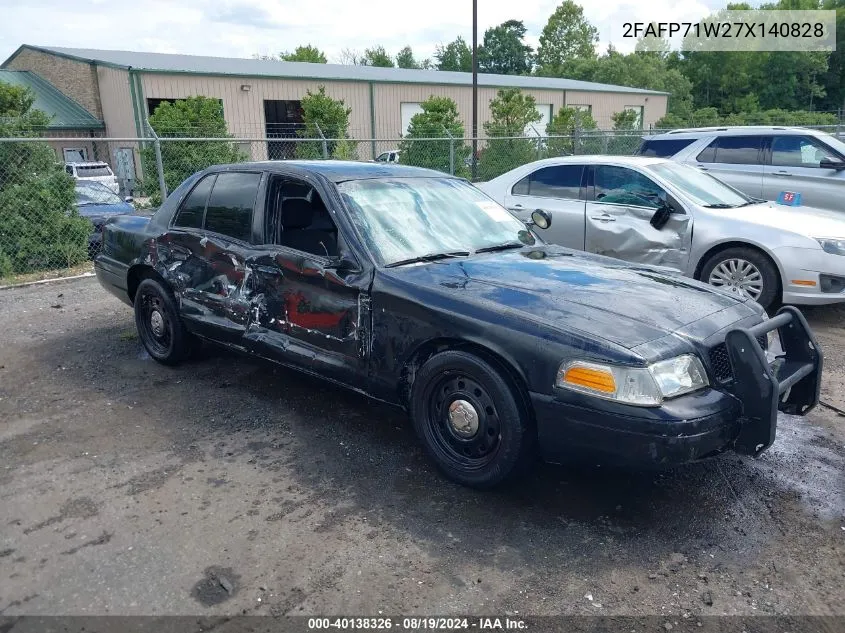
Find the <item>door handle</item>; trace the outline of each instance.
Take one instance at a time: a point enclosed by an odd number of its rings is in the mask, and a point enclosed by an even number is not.
[[[794,175],[790,173],[791,172],[783,171],[777,171],[776,170],[775,175],[792,177],[790,176]]]
[[[591,219],[597,220],[603,222],[615,222],[616,218],[608,214],[603,214],[601,215],[595,216],[591,216]]]
[[[519,203],[517,203],[513,205],[514,210],[515,209],[522,209],[523,207],[523,205]]]

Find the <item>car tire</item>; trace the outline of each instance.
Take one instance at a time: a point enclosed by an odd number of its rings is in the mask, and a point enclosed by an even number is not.
[[[416,374],[411,393],[410,410],[415,429],[440,470],[452,481],[474,488],[487,489],[524,473],[536,458],[536,431],[519,391],[505,375],[491,364],[475,355],[458,350],[441,352],[431,357]]]
[[[702,266],[699,279],[712,285],[733,291],[744,296],[750,296],[762,306],[767,309],[780,300],[780,276],[777,268],[770,258],[759,250],[749,247],[731,247],[716,253],[708,258]],[[731,272],[736,273],[736,279],[731,278]],[[744,289],[739,287],[745,283]]]
[[[160,363],[167,365],[175,365],[187,358],[191,350],[190,337],[178,312],[175,299],[169,289],[156,279],[146,278],[139,284],[134,300],[135,323],[142,344],[151,357]]]

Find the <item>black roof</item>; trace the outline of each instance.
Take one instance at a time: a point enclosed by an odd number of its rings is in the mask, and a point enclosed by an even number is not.
[[[242,163],[216,166],[213,171],[229,169],[257,168],[268,171],[276,171],[282,173],[302,172],[303,171],[320,174],[334,183],[352,180],[388,178],[434,177],[445,178],[452,178],[449,174],[434,170],[412,166],[371,162],[328,160],[285,160]]]

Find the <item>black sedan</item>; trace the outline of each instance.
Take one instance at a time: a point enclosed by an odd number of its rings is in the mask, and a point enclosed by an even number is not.
[[[818,402],[822,355],[799,311],[788,307],[769,320],[759,305],[671,273],[544,244],[531,229],[465,181],[425,169],[361,163],[288,161],[215,166],[192,176],[176,189],[152,218],[119,217],[107,222],[96,271],[102,286],[133,307],[140,339],[154,360],[172,365],[186,358],[197,339],[205,339],[304,371],[407,409],[421,439],[440,468],[455,481],[477,487],[490,487],[530,466],[537,455],[554,462],[585,454],[637,466],[665,466],[701,459],[729,449],[757,456],[774,442],[778,410],[803,415]],[[783,354],[772,360],[763,349],[773,333],[778,333]],[[545,227],[550,215],[538,210],[532,222]]]

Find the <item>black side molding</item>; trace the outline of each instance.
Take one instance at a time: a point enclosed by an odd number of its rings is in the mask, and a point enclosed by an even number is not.
[[[735,443],[735,451],[757,457],[775,441],[778,411],[793,415],[805,415],[819,403],[823,355],[804,317],[796,307],[784,306],[769,320],[747,329],[735,329],[728,332],[725,342],[733,371],[734,381],[729,391],[741,401],[744,421]],[[784,354],[770,367],[764,352],[756,338],[778,329]]]

